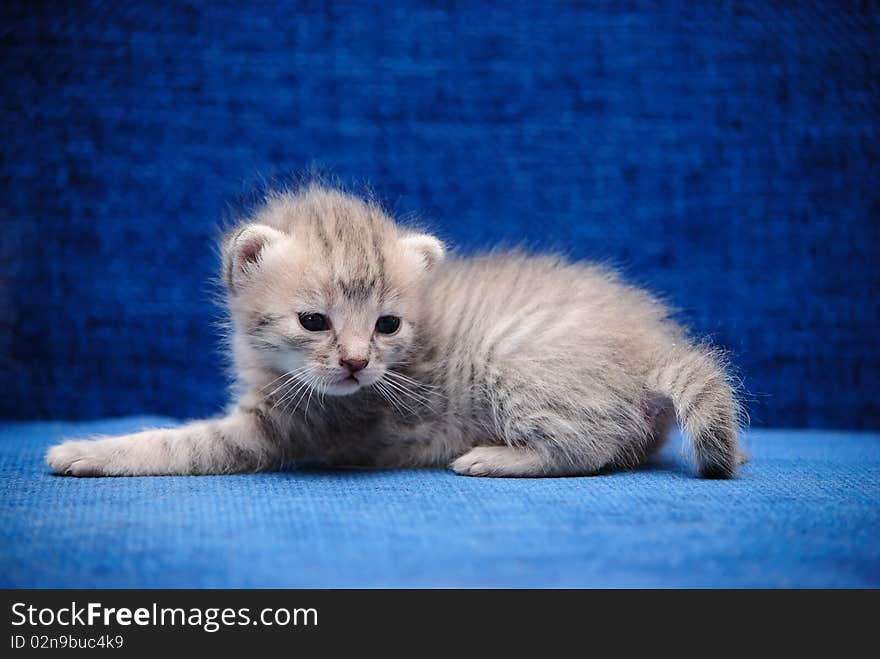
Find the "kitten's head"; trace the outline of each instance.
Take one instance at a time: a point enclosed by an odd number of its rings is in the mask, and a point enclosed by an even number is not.
[[[420,294],[426,275],[444,257],[443,243],[431,236],[397,227],[377,205],[332,189],[313,186],[297,193],[274,196],[251,222],[238,226],[223,242],[224,277],[235,330],[235,348],[239,363],[275,374],[290,374],[278,380],[279,386],[288,380],[330,395],[348,395],[379,380],[390,366],[405,363],[412,352],[419,318]]]

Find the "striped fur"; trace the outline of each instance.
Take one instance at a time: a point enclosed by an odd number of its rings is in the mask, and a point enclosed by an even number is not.
[[[450,466],[459,474],[478,476],[530,476],[589,474],[637,465],[662,444],[676,419],[692,439],[701,476],[732,477],[738,468],[737,430],[738,406],[720,354],[690,340],[657,299],[620,281],[614,273],[596,266],[518,253],[497,253],[466,259],[445,257],[437,238],[397,226],[377,204],[314,184],[297,192],[274,195],[253,217],[227,234],[222,249],[232,331],[230,342],[241,394],[226,418],[129,436],[69,442],[53,448],[46,458],[55,471],[77,475],[221,473],[276,468],[290,460],[316,457],[330,463],[381,466]],[[324,314],[332,325],[325,331],[306,331],[299,314]],[[377,318],[388,315],[401,318],[400,328],[390,336],[375,331]],[[350,377],[343,360],[367,360],[367,366]]]

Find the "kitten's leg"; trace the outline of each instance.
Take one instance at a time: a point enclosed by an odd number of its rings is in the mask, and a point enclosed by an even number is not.
[[[47,452],[46,460],[50,467],[59,474],[77,476],[189,475],[260,471],[278,467],[282,461],[281,443],[274,438],[270,422],[260,412],[239,410],[229,416],[215,420],[194,422],[178,428],[149,430],[127,435],[90,440],[71,440],[53,447]]]
[[[516,385],[494,386],[492,401],[492,416],[499,435],[486,442],[487,446],[477,446],[451,463],[450,467],[460,475],[502,477],[568,476],[595,474],[624,460],[635,462],[644,459],[644,450],[638,450],[650,433],[648,421],[638,405],[605,400],[610,396],[588,396],[584,392],[550,388],[544,383],[539,388],[520,380]]]
[[[510,477],[571,476],[593,475],[615,464],[614,453],[610,448],[599,445],[587,447],[581,442],[572,442],[576,451],[556,449],[549,449],[543,446],[538,447],[500,446],[479,446],[472,449],[451,463],[450,468],[458,474],[469,476]]]
[[[650,432],[641,451],[636,451],[634,458],[619,465],[624,468],[633,467],[659,451],[665,444],[675,424],[675,413],[670,400],[663,398],[657,399],[650,395],[645,405],[646,418],[650,426]]]
[[[472,449],[451,463],[451,469],[460,475],[471,476],[521,477],[556,475],[552,471],[553,463],[532,449],[507,446],[480,446]]]

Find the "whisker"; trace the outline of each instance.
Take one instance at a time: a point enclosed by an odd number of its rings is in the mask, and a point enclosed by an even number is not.
[[[392,376],[407,382],[413,386],[419,388],[435,390],[439,389],[438,386],[429,384],[425,382],[419,381],[398,371],[390,369],[385,371]]]
[[[305,365],[298,368],[292,369],[287,371],[262,387],[261,387],[260,391],[267,389],[280,380],[286,377],[293,375],[299,374],[309,369],[309,365]]]
[[[405,395],[415,402],[424,405],[428,405],[431,401],[426,397],[408,390],[404,385],[391,379],[386,379],[384,384],[403,395]]]
[[[428,387],[421,386],[420,383],[400,377],[400,375],[389,371],[386,371],[385,375],[388,376],[388,379],[399,383],[415,391],[424,391],[426,394],[431,392]]]
[[[382,384],[384,384],[389,392],[405,409],[408,413],[420,418],[422,418],[418,411],[422,405],[420,402],[416,401],[412,403],[405,399],[401,396],[399,390],[387,387],[392,383],[388,380]]]
[[[385,375],[392,379],[395,378],[402,384],[404,384],[417,390],[425,390],[424,393],[429,394],[443,395],[438,386],[432,385],[418,381],[399,372],[391,370],[386,370]]]
[[[318,379],[318,374],[315,369],[311,369],[304,379],[304,386],[300,387],[295,395],[296,399],[291,410],[291,415],[296,412],[303,401],[306,400],[306,408],[303,414],[307,415],[309,402],[314,392]]]
[[[301,374],[307,370],[307,367],[304,367],[291,372],[291,376],[283,383],[277,387],[271,392],[264,395],[268,398],[271,398],[276,393],[292,384]]]
[[[294,415],[303,397],[309,390],[307,380],[303,380],[300,385],[288,398],[281,411],[284,414],[288,413],[288,409],[290,415]]]
[[[323,409],[325,402],[325,395],[327,388],[327,384],[323,381],[319,383],[319,396],[318,401]]]
[[[299,393],[301,391],[308,385],[308,379],[301,379],[298,383],[292,385],[282,398],[276,403],[276,407],[283,405],[280,410],[281,413],[285,413],[291,401],[295,399]]]
[[[319,384],[317,376],[313,374],[310,379],[309,393],[306,401],[305,412],[304,411],[305,416],[308,416],[309,405],[313,395],[314,395],[316,389],[316,385],[320,385]]]
[[[382,385],[381,381],[376,381],[373,385],[383,398],[394,406],[397,411],[402,413],[402,410],[397,406],[395,401],[390,397],[387,388],[383,385]]]
[[[392,405],[399,414],[406,415],[406,410],[400,406],[397,400],[390,392],[390,391],[383,386],[379,380],[373,384],[379,393]]]
[[[286,371],[267,384],[260,388],[260,391],[262,391],[273,385],[274,383],[283,378],[290,375],[293,371]]]

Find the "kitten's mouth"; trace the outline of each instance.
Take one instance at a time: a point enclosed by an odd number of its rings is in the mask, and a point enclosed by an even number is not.
[[[362,382],[353,374],[348,374],[337,379],[325,390],[332,395],[345,395],[353,393],[362,387]]]
[[[340,396],[350,395],[372,384],[374,380],[373,374],[359,373],[355,373],[339,374],[336,379],[326,386],[325,392],[331,395]]]
[[[359,389],[362,383],[353,372],[346,375],[343,375],[333,381],[332,386],[347,391],[351,391],[355,389]]]

